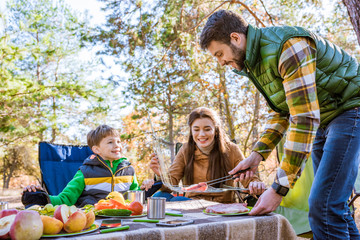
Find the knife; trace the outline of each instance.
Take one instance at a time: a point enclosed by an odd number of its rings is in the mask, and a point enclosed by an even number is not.
[[[100,233],[108,233],[117,231],[128,230],[130,227],[127,225],[119,227],[105,229],[101,230],[100,229]]]
[[[165,212],[165,215],[174,216],[183,217],[183,214],[179,213]]]
[[[125,221],[130,222],[140,222],[155,223],[159,223],[159,220],[151,219],[121,219],[121,222]]]

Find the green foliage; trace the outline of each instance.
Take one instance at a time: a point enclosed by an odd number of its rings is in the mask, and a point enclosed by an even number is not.
[[[80,59],[79,55],[91,30],[87,25],[87,20],[77,17],[62,1],[40,0],[27,1],[23,0],[8,1],[6,15],[1,15],[4,23],[4,30],[0,36],[0,148],[3,154],[0,158],[3,162],[8,159],[8,164],[16,167],[14,171],[5,173],[10,176],[22,167],[14,158],[9,158],[15,146],[21,146],[26,143],[30,151],[34,152],[34,145],[41,141],[71,140],[64,134],[71,126],[84,125],[92,125],[96,120],[95,116],[101,118],[109,109],[104,97],[109,89],[105,88],[96,82],[87,81],[88,76],[92,73],[92,68],[95,62]]]

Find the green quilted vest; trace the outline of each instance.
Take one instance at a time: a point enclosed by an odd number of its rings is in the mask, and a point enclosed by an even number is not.
[[[340,114],[347,110],[360,106],[360,67],[356,60],[336,45],[300,27],[291,27],[287,26],[279,27],[256,28],[250,25],[249,26],[247,37],[247,44],[245,66],[243,71],[234,70],[235,73],[246,76],[252,81],[265,98],[271,108],[275,111],[284,114],[289,114],[289,110],[286,102],[285,92],[282,83],[283,80],[278,71],[278,64],[281,52],[284,42],[293,37],[309,37],[314,40],[317,49],[316,58],[316,79],[317,93],[320,109],[321,126],[325,126],[333,119]]]

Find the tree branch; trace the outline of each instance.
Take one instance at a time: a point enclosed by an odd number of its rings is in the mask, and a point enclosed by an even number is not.
[[[245,7],[249,12],[262,26],[262,27],[266,27],[265,25],[256,15],[246,4],[240,1],[230,0],[229,1],[225,1],[223,2],[215,8],[208,14],[203,18],[194,26],[184,31],[186,33],[191,31],[199,27],[201,23],[211,15],[218,9],[222,6],[227,3],[232,4],[237,3]],[[172,46],[179,38],[179,36],[172,41],[165,51],[164,55],[162,57],[153,68],[157,66],[159,63],[163,61],[168,52]]]

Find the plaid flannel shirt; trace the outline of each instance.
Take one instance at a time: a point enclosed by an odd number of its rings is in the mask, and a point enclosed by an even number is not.
[[[286,101],[289,108],[290,116],[282,116],[278,113],[271,111],[264,130],[259,140],[252,150],[261,154],[265,160],[282,138],[289,127],[286,137],[286,141],[284,147],[284,154],[276,173],[275,182],[283,186],[292,188],[298,177],[302,163],[308,158],[312,149],[312,145],[315,135],[320,123],[320,113],[316,90],[315,72],[316,68],[316,50],[314,42],[311,39],[303,37],[298,37],[287,40],[283,47],[279,61],[278,70],[284,80],[283,84],[286,96]]]

